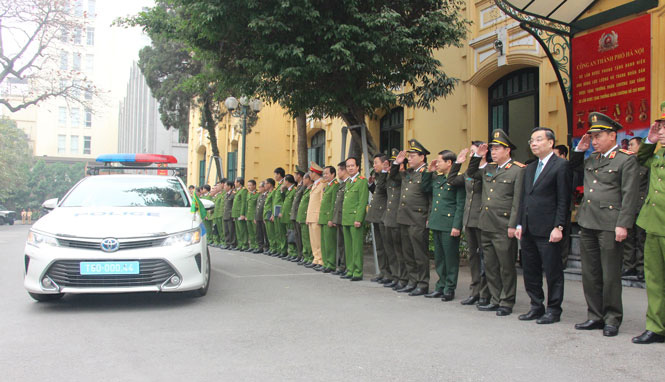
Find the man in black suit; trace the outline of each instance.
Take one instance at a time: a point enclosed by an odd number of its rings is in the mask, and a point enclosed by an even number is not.
[[[549,324],[560,321],[561,305],[563,299],[564,283],[563,267],[560,246],[568,219],[571,193],[572,173],[568,162],[553,154],[555,135],[550,128],[537,127],[532,132],[529,144],[533,154],[539,159],[529,164],[526,169],[516,231],[516,237],[521,241],[523,271],[525,288],[531,300],[531,307],[528,313],[520,315],[518,318],[523,321],[536,320],[538,324]],[[548,287],[547,310],[544,305],[544,295],[542,287],[542,274],[544,270]]]

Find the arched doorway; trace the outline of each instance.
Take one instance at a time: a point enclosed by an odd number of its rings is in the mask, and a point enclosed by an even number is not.
[[[390,156],[390,152],[392,148],[396,148],[401,151],[403,149],[404,133],[404,110],[401,106],[393,109],[380,120],[380,150],[381,152]]]
[[[325,130],[321,130],[312,136],[310,146],[308,150],[308,161],[312,161],[316,163],[322,167],[325,165]]]
[[[511,155],[515,160],[526,161],[531,155],[530,150],[526,142],[529,138],[531,130],[538,125],[539,121],[538,104],[539,106],[538,68],[529,68],[512,72],[495,82],[489,89],[489,133],[495,129],[500,128],[507,132],[511,140],[517,147]]]

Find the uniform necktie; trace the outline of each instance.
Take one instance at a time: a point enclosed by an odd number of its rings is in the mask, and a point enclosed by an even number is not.
[[[534,185],[537,180],[542,170],[543,166],[543,162],[541,161],[539,161],[535,174],[534,179]]]

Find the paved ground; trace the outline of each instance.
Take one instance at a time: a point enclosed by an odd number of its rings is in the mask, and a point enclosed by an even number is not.
[[[64,380],[73,381],[212,381],[300,380],[315,381],[357,380],[452,381],[665,381],[665,345],[638,346],[630,343],[630,338],[643,330],[646,301],[644,289],[625,288],[623,294],[626,317],[618,338],[604,338],[600,331],[584,332],[573,330],[574,323],[585,320],[585,306],[580,282],[567,281],[562,323],[546,326],[517,321],[517,313],[527,311],[528,303],[520,280],[516,315],[500,317],[458,304],[468,285],[468,268],[462,268],[457,300],[447,303],[397,294],[369,281],[351,282],[262,255],[212,250],[213,278],[209,294],[201,299],[169,294],[67,296],[57,303],[34,303],[22,287],[23,246],[28,226],[0,226],[0,269],[6,271],[0,281],[3,314],[0,320],[0,380],[7,381]]]

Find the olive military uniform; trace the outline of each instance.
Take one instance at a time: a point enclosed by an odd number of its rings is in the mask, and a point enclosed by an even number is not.
[[[644,255],[644,243],[646,239],[646,232],[639,225],[635,225],[629,230],[627,238],[624,241],[623,270],[629,275],[636,275],[641,278],[643,277]],[[639,198],[638,213],[643,205],[648,193],[649,179],[649,168],[645,166],[639,166]]]
[[[321,225],[321,244],[323,267],[327,270],[335,271],[336,266],[335,262],[336,256],[336,238],[337,232],[336,227],[327,225],[330,221],[332,223],[335,200],[339,186],[337,179],[333,179],[330,183],[326,184],[323,194],[320,208],[318,224]]]
[[[267,196],[269,192],[263,192],[258,196],[257,201],[255,217],[256,223],[256,228],[257,246],[259,251],[263,252],[267,252],[269,249],[269,243],[267,234],[266,229],[266,225],[264,219],[264,209]]]
[[[516,294],[517,278],[515,266],[518,246],[517,239],[508,237],[508,228],[515,228],[519,209],[525,165],[510,159],[501,166],[493,162],[486,165],[483,170],[478,168],[482,158],[475,156],[470,161],[468,172],[469,176],[482,181],[482,201],[479,226],[482,232],[481,242],[485,265],[486,276],[491,298],[490,305],[503,307],[512,311],[515,302]],[[500,132],[502,141],[507,141],[505,133]]]
[[[296,257],[302,260],[303,254],[302,232],[301,225],[296,221],[297,217],[298,211],[302,198],[304,192],[306,188],[302,182],[297,186],[293,202],[289,216],[292,229],[294,230],[296,251]]]
[[[368,210],[366,220],[372,224],[374,228],[374,238],[376,249],[379,268],[380,272],[378,276],[381,280],[393,280],[393,271],[395,271],[395,260],[392,251],[388,252],[385,247],[385,239],[389,234],[383,222],[383,219],[386,211],[387,199],[387,188],[386,186],[388,174],[386,171],[375,175],[375,182],[369,187],[373,195]]]
[[[273,254],[277,252],[277,246],[275,240],[275,226],[273,221],[270,220],[273,218],[274,200],[274,195],[278,192],[275,188],[267,193],[265,202],[264,203],[264,209],[263,218],[266,230],[266,234],[268,241],[268,252]]]
[[[363,276],[363,253],[364,231],[364,224],[369,196],[368,181],[362,176],[356,173],[355,177],[348,178],[344,194],[342,224],[344,231],[344,240],[346,252],[346,263],[347,269],[346,278],[350,277],[354,280],[360,280]],[[361,222],[360,227],[355,227],[355,222]]]
[[[402,249],[400,227],[397,221],[397,216],[399,207],[401,191],[401,175],[398,169],[395,173],[388,173],[386,184],[387,198],[386,211],[384,215],[383,221],[387,234],[385,238],[384,247],[386,251],[393,252],[389,257],[395,258],[395,266],[392,272],[393,276],[393,283],[387,285],[395,284],[391,286],[396,289],[405,287],[408,283],[408,273]],[[395,149],[391,160],[394,160],[397,154]]]
[[[212,228],[213,224],[213,218],[211,214],[206,214],[205,218],[203,223],[207,233],[206,238],[207,242],[209,245],[214,244],[213,241],[213,232]],[[205,196],[201,196],[201,199],[205,199],[208,200],[213,201],[212,197],[208,195],[203,195]]]
[[[218,192],[213,199],[215,206],[213,214],[212,213],[213,222],[216,228],[215,232],[216,230],[214,241],[216,245],[221,245],[225,244],[224,228],[223,217],[224,208],[225,192]]]
[[[646,330],[665,337],[665,149],[662,148],[656,152],[656,144],[647,143],[646,139],[641,145],[638,154],[638,158],[641,164],[650,167],[650,179],[648,195],[644,207],[638,217],[637,224],[646,231],[646,240],[644,248],[644,267],[648,304],[646,316]]]
[[[257,250],[258,248],[256,236],[256,224],[254,221],[256,217],[257,203],[259,197],[259,193],[255,189],[252,193],[248,190],[246,201],[246,213],[245,215],[246,219],[245,223],[247,228],[249,248],[253,250]]]
[[[305,188],[301,199],[296,218],[296,222],[300,225],[301,229],[303,250],[303,261],[308,264],[313,261],[313,256],[312,249],[310,241],[309,230],[306,223],[307,213],[310,198],[311,186]]]
[[[281,214],[282,215],[279,219],[281,224],[285,227],[287,232],[290,230],[291,224],[291,210],[293,206],[293,202],[297,189],[295,185],[293,185],[288,189],[283,192],[284,197]],[[292,258],[297,258],[297,253],[295,243],[289,243],[285,235],[285,239],[282,246],[281,253],[286,254]]]
[[[456,177],[449,179],[447,175],[430,172],[423,172],[421,187],[426,192],[432,194],[432,202],[428,222],[428,228],[432,231],[434,244],[435,266],[439,278],[434,289],[446,295],[452,295],[456,289],[459,269],[459,248],[460,236],[451,236],[452,229],[457,229],[461,233],[464,209],[465,191],[463,179]]]
[[[622,300],[621,270],[623,251],[623,244],[615,240],[616,235],[615,231],[616,227],[630,228],[634,225],[639,199],[639,167],[635,155],[616,146],[606,154],[595,152],[584,160],[584,152],[572,152],[570,164],[573,169],[584,172],[584,197],[577,214],[577,220],[581,229],[580,236],[583,288],[588,307],[588,319],[618,328],[621,324],[623,315]],[[609,117],[599,113],[590,113],[591,132],[601,130],[617,130],[622,127]]]
[[[236,233],[237,248],[243,250],[247,249],[248,247],[247,226],[245,220],[240,219],[241,216],[245,216],[247,206],[246,201],[248,192],[246,188],[242,188],[236,191],[233,203],[232,212],[232,217],[235,223]]]
[[[226,244],[231,248],[235,248],[237,245],[236,237],[235,228],[234,222],[232,216],[232,210],[235,193],[232,191],[225,193],[224,210],[224,216],[223,214],[226,239]]]
[[[273,221],[274,225],[274,230],[275,252],[276,252],[283,256],[287,256],[287,249],[286,236],[287,226],[282,220],[275,216]],[[279,211],[283,211],[283,205],[286,195],[286,191],[282,191],[282,186],[284,183],[284,178],[277,183],[275,190],[273,194],[273,209],[274,211],[276,206],[281,206]]]
[[[336,231],[337,247],[336,251],[337,255],[336,269],[335,274],[346,274],[346,263],[343,232],[342,218],[344,195],[346,184],[345,180],[337,180],[340,182],[335,201],[333,211],[333,217],[332,221],[335,226]]]

